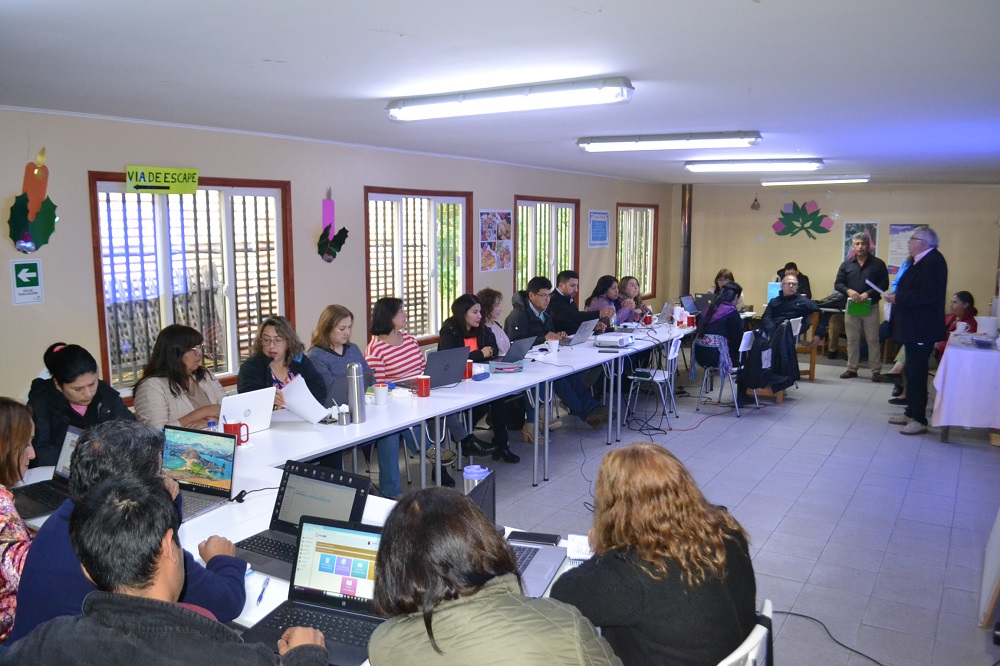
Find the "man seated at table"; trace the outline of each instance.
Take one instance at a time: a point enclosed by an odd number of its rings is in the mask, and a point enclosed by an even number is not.
[[[548,315],[552,318],[554,330],[564,332],[568,335],[574,335],[583,322],[604,317],[607,321],[617,313],[613,306],[608,306],[598,311],[581,311],[575,299],[579,290],[579,276],[575,271],[565,270],[557,274],[555,291],[551,291],[551,297],[548,306]],[[594,330],[600,331],[605,327],[600,322]]]
[[[770,300],[762,317],[762,326],[770,336],[782,322],[801,317],[804,328],[809,326],[808,318],[812,313],[821,311],[815,302],[798,293],[798,278],[794,275],[786,274],[782,280],[781,287],[781,294]],[[821,317],[811,343],[815,347],[821,346],[826,330],[826,321]]]
[[[504,329],[509,338],[513,341],[529,337],[535,338],[534,344],[541,344],[548,340],[560,340],[566,337],[566,331],[556,331],[552,315],[547,311],[551,295],[551,281],[539,275],[529,280],[526,290],[517,292],[512,299],[513,309],[506,319]],[[570,411],[596,430],[608,422],[608,412],[590,393],[578,373],[552,381],[557,396],[569,407]],[[527,422],[521,431],[526,441],[531,441],[534,429]],[[529,403],[527,410],[528,420],[534,422],[534,411]]]
[[[79,614],[84,598],[97,588],[84,574],[70,543],[69,522],[74,507],[90,489],[111,478],[137,478],[151,484],[165,486],[174,500],[177,514],[181,515],[181,500],[176,482],[161,474],[164,440],[161,432],[138,422],[113,421],[94,427],[82,435],[71,458],[70,497],[45,522],[35,537],[24,564],[17,597],[17,612],[8,643],[21,639],[37,626],[58,616]],[[209,610],[221,622],[231,621],[241,614],[246,598],[245,581],[246,563],[235,556],[235,546],[228,540],[219,536],[213,536],[199,544],[199,553],[206,565],[199,564],[190,552],[184,551],[185,585],[180,599]]]
[[[93,581],[98,591],[90,592],[82,603],[82,615],[60,617],[40,625],[0,658],[0,662],[26,664],[211,664],[328,664],[328,655],[322,633],[312,628],[294,627],[287,629],[275,647],[260,644],[244,644],[238,634],[217,621],[209,611],[189,603],[178,603],[185,585],[185,553],[178,539],[179,517],[166,488],[154,479],[116,478],[97,485],[74,505],[69,522],[69,537],[87,578]]]
[[[799,271],[795,262],[787,262],[783,268],[777,271],[777,281],[781,282],[788,275],[795,276],[798,281],[797,294],[810,298],[815,297],[812,293],[808,276]]]

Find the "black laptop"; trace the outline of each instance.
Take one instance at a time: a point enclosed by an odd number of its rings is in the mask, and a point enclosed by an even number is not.
[[[708,310],[715,298],[715,294],[709,293],[696,293],[694,296],[695,307],[699,313],[704,313]]]
[[[290,581],[296,550],[299,522],[302,515],[317,515],[350,522],[360,522],[369,493],[370,483],[369,478],[322,466],[290,460],[286,462],[273,509],[270,528],[236,543],[237,557],[247,561],[256,571]]]
[[[73,426],[69,426],[51,479],[12,488],[15,506],[22,520],[28,520],[52,513],[69,497],[69,485],[71,456],[83,431]]]
[[[686,296],[681,296],[680,298],[682,307],[687,313],[692,314],[699,314],[700,312],[694,299],[690,294]]]
[[[300,520],[297,553],[289,587],[289,598],[241,636],[245,643],[259,642],[276,647],[278,640],[290,626],[304,626],[316,628],[324,634],[331,664],[357,666],[367,660],[367,647],[371,633],[384,620],[375,614],[373,604],[375,565],[382,528],[311,516],[302,516]]]
[[[504,356],[495,360],[504,363],[516,363],[524,359],[533,346],[534,338],[529,337],[514,341]]]
[[[460,347],[447,350],[430,352],[427,356],[424,374],[430,376],[430,389],[450,386],[459,384],[463,379],[466,366],[469,356],[469,347]]]

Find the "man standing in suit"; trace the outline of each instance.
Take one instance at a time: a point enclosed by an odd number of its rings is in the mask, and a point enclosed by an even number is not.
[[[939,237],[930,227],[916,229],[910,237],[908,249],[913,262],[899,281],[896,292],[886,293],[886,300],[893,305],[891,315],[891,327],[893,338],[904,345],[906,354],[905,375],[907,382],[907,406],[904,414],[890,418],[888,423],[905,426],[899,431],[910,436],[927,432],[928,364],[934,343],[946,339],[944,316],[946,300],[948,271],[946,261],[938,249]]]

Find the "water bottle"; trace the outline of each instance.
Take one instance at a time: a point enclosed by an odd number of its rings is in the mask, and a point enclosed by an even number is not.
[[[361,364],[357,363],[350,363],[347,367],[348,393],[348,405],[352,424],[358,424],[365,422],[365,397],[364,374]]]
[[[467,465],[463,468],[464,490],[466,495],[483,480],[487,477],[490,472],[488,468],[482,467],[478,465]]]
[[[213,432],[218,432],[217,420],[209,419],[205,428],[206,431]]]

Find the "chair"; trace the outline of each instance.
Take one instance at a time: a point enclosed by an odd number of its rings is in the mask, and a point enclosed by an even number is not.
[[[674,392],[675,388],[675,379],[682,338],[676,338],[670,342],[665,370],[649,368],[634,369],[628,378],[631,382],[629,393],[626,403],[626,408],[629,413],[635,412],[639,396],[641,383],[651,383],[656,385],[660,394],[663,413],[667,420],[668,431],[670,427],[668,411],[672,411],[677,418],[677,410]],[[668,409],[666,394],[670,395],[670,408]]]
[[[737,394],[734,376],[738,368],[738,360],[733,362],[732,371],[723,378],[719,370],[719,359],[720,353],[718,349],[699,344],[698,340],[694,340],[692,345],[693,353],[693,360],[704,369],[704,374],[699,395],[696,411],[699,411],[705,391],[710,384],[713,375],[718,374],[720,378],[719,402],[721,402],[722,394],[726,378],[728,378],[732,393],[737,417],[740,417],[739,401]],[[743,340],[747,339],[747,334],[743,335]],[[752,340],[752,332],[748,332]]]
[[[798,373],[804,377],[808,377],[811,382],[816,381],[816,358],[817,348],[812,346],[812,340],[810,336],[805,336],[810,339],[803,343],[799,339],[799,334],[802,330],[802,317],[797,317],[794,319],[789,319],[788,322],[792,327],[792,337],[795,338],[795,353],[800,354],[804,353],[809,354],[809,369],[804,372],[800,368]],[[813,331],[813,335],[819,328],[819,313],[815,311],[809,321],[809,330]]]
[[[773,663],[772,636],[772,602],[766,599],[758,616],[758,622],[745,640],[729,655],[719,662],[718,666],[760,666]]]
[[[750,351],[754,340],[754,332],[752,331],[746,331],[743,335],[739,349],[739,369],[742,369],[744,362],[745,354]],[[751,389],[755,400],[756,409],[760,410],[759,400],[756,387],[755,389]]]

